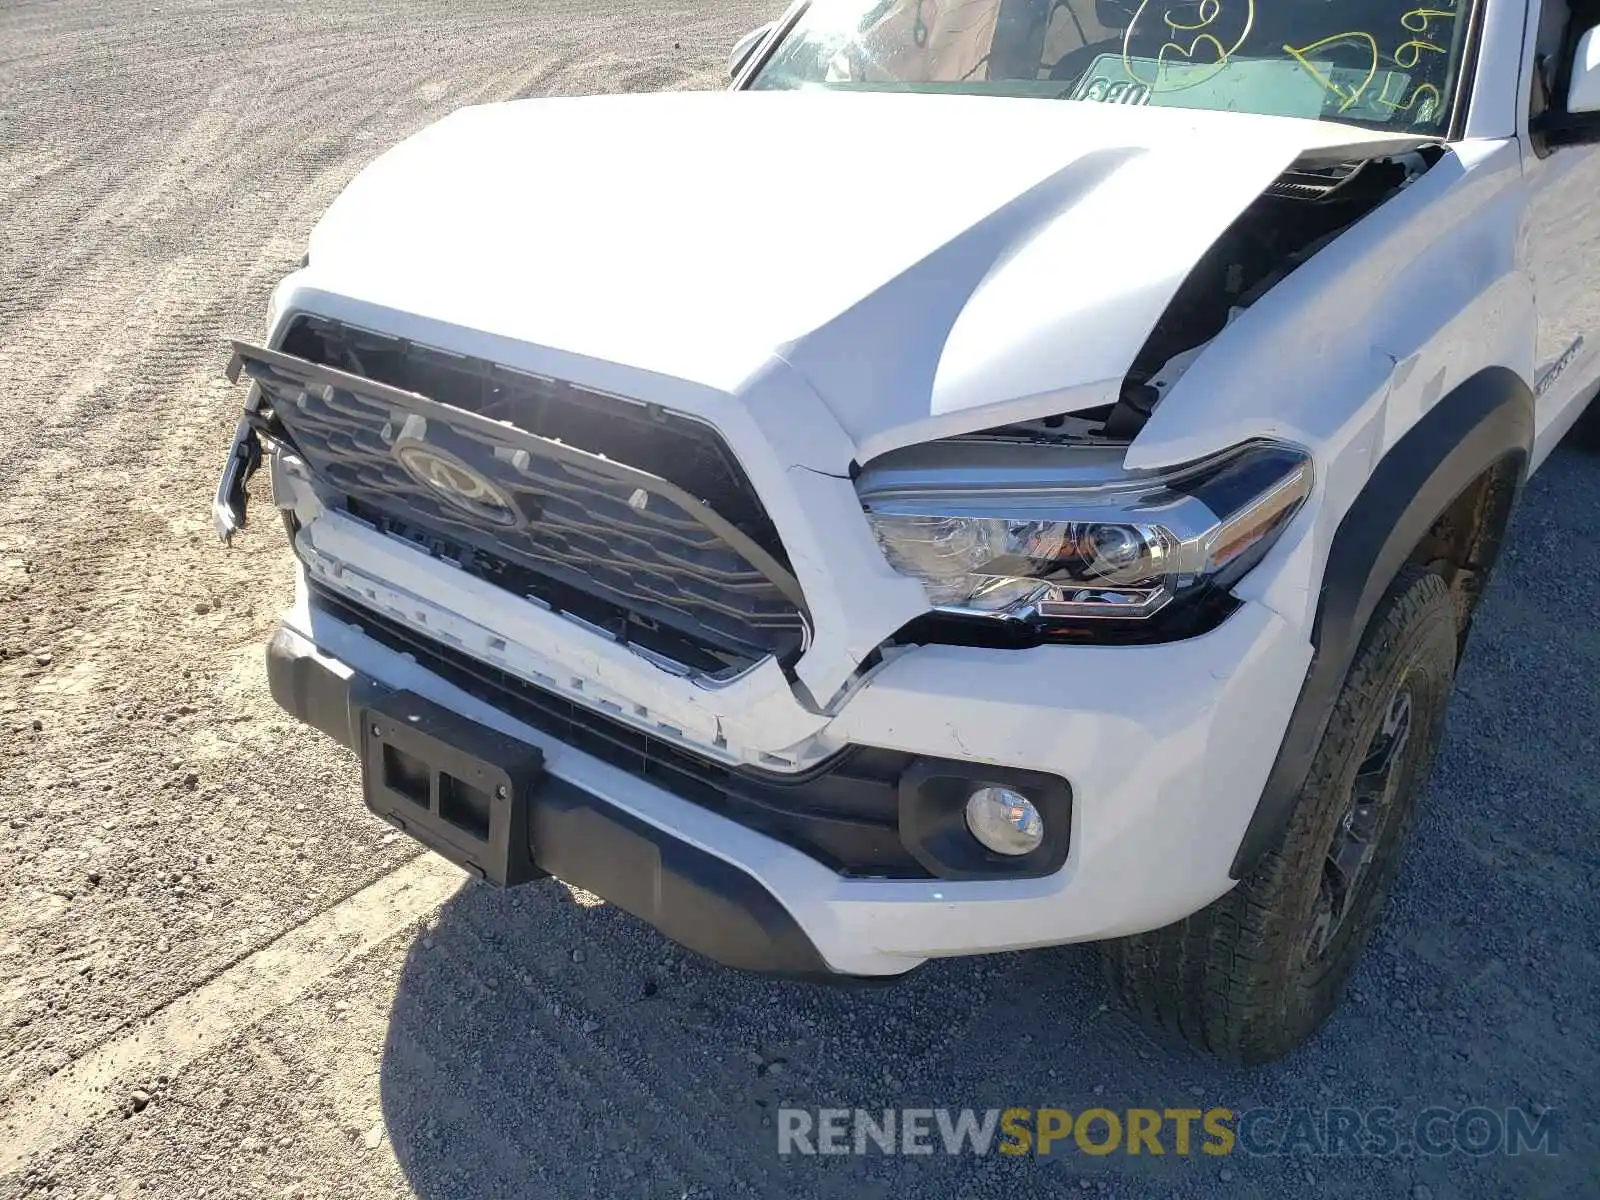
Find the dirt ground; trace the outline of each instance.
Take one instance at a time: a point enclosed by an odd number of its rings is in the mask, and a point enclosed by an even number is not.
[[[1461,678],[1446,748],[1394,906],[1342,1012],[1317,1042],[1284,1064],[1249,1073],[1222,1069],[1108,1011],[1087,949],[934,964],[899,987],[860,991],[755,980],[685,957],[633,919],[553,883],[503,894],[470,885],[364,812],[352,759],[278,714],[265,692],[260,651],[290,590],[289,558],[271,513],[227,553],[211,537],[207,502],[243,393],[223,380],[225,336],[259,334],[269,287],[298,261],[314,219],[358,168],[403,136],[462,104],[514,96],[717,85],[728,46],[779,6],[768,1],[492,0],[11,2],[0,19],[0,1197],[635,1195],[1011,1196],[1046,1188],[1119,1196],[1573,1196],[1599,1193],[1600,1019],[1600,619],[1600,460],[1563,448],[1531,485]],[[780,1159],[772,1117],[779,1105],[1394,1108],[1406,1120],[1432,1106],[1558,1115],[1558,1154],[1371,1157]]]

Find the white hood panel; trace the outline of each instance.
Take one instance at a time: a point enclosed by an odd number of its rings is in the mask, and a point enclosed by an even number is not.
[[[1107,402],[1181,281],[1226,227],[1296,156],[1358,157],[1417,142],[1326,123],[1221,113],[971,96],[712,92],[519,101],[459,111],[387,153],[350,184],[315,231],[305,286],[446,324],[734,392],[776,354],[808,380],[865,460],[898,445]]]

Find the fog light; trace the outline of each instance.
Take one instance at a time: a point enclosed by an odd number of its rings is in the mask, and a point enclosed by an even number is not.
[[[1029,853],[1041,844],[1044,834],[1042,818],[1033,803],[1016,791],[1003,787],[986,786],[975,790],[968,798],[965,812],[967,825],[974,837],[991,851],[1017,857]]]

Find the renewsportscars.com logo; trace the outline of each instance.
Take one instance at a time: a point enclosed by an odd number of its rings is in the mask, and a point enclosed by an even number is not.
[[[953,1109],[943,1108],[865,1109],[784,1107],[777,1110],[777,1147],[779,1155],[960,1155],[1048,1156],[1061,1153],[1150,1155],[1351,1156],[1386,1157],[1558,1153],[1558,1114],[1542,1107],[1536,1116],[1520,1108],[1428,1108],[1407,1119],[1394,1108],[1254,1109],[1239,1111],[1226,1108],[1092,1108],[1076,1113],[1060,1108]]]

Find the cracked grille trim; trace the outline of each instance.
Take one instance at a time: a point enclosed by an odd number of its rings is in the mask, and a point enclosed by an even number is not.
[[[398,509],[501,559],[603,597],[648,618],[667,615],[694,632],[734,639],[761,653],[774,651],[764,640],[798,624],[803,646],[811,623],[798,582],[785,564],[738,527],[671,479],[384,382],[242,341],[234,341],[229,379],[247,374],[267,396],[288,440],[321,478],[353,501]],[[507,492],[518,507],[509,525],[445,503],[405,467],[395,452],[408,442],[469,461],[503,505]]]

